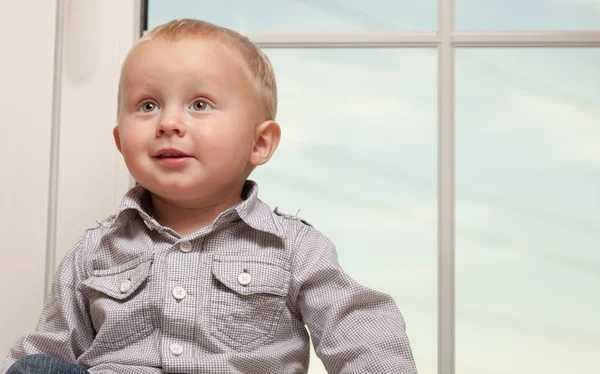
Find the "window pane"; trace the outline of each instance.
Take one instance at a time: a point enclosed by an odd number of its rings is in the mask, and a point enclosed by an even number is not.
[[[278,121],[282,127],[282,141],[273,159],[266,165],[257,169],[252,178],[260,182],[262,199],[271,204],[276,204],[285,212],[297,213],[328,236],[336,244],[341,264],[349,274],[364,285],[392,294],[404,315],[420,373],[433,374],[437,372],[437,136],[437,65],[435,49],[266,49],[277,74],[280,97]],[[310,374],[325,373],[318,359],[312,358]]]
[[[198,18],[243,32],[264,31],[379,31],[402,30],[437,30],[437,0],[421,0],[417,1],[405,0],[373,0],[368,2],[357,0],[227,0],[218,1],[198,0],[167,1],[163,0],[148,0],[148,24],[149,28],[176,18]]]
[[[600,204],[600,49],[461,49],[457,51],[456,144],[456,276],[457,374],[562,373],[593,373],[600,369],[600,300],[598,296],[600,288],[600,221],[598,217]]]
[[[573,30],[600,29],[600,0],[506,0],[502,1],[490,0],[456,0],[456,28],[460,30]]]

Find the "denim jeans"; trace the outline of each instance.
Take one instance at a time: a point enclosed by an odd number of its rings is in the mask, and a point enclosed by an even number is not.
[[[64,361],[58,358],[42,354],[35,354],[23,358],[14,363],[6,373],[7,374],[90,374],[85,367]]]

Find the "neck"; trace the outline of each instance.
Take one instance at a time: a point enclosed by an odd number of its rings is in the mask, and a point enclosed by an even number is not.
[[[213,223],[217,216],[229,208],[238,204],[242,201],[240,188],[239,193],[228,198],[225,198],[211,204],[195,203],[186,203],[174,202],[154,194],[152,194],[152,199],[154,218],[160,225],[171,228],[182,236],[186,236],[205,227],[209,226]]]

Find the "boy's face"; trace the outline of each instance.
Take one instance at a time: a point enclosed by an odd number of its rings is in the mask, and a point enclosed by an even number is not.
[[[243,71],[239,56],[216,41],[187,39],[176,41],[156,39],[141,43],[127,61],[123,70],[121,100],[118,122],[114,132],[116,142],[133,177],[144,187],[165,199],[176,201],[190,201],[216,198],[230,190],[238,192],[252,167],[266,162],[274,150],[267,151],[261,133],[266,128],[276,125],[275,149],[279,140],[278,125],[272,121],[262,122],[255,91],[248,76]]]

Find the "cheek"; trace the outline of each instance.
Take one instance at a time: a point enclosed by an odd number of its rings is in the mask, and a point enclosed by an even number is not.
[[[131,148],[129,149],[138,148],[142,144],[144,137],[144,131],[140,126],[136,126],[134,123],[130,125],[124,126],[120,133],[121,135],[121,144],[122,148]]]
[[[208,150],[212,153],[218,153],[225,157],[227,157],[238,150],[236,149],[240,147],[240,138],[242,135],[239,130],[237,132],[235,126],[229,126],[229,124],[225,126],[221,125],[209,126],[202,128],[202,130],[194,135],[198,149],[201,150],[203,149]]]
[[[121,148],[123,156],[126,162],[132,161],[138,156],[146,150],[144,138],[141,133],[136,131],[133,129],[129,129],[121,133]]]
[[[212,141],[212,149],[219,154],[224,155],[228,160],[228,162],[247,156],[250,152],[252,148],[252,144],[251,137],[247,136],[239,131],[226,134],[223,136],[215,137]]]
[[[122,142],[121,144],[123,156],[126,158],[128,158],[135,154],[137,149],[139,148],[139,141],[134,138],[125,138]]]

